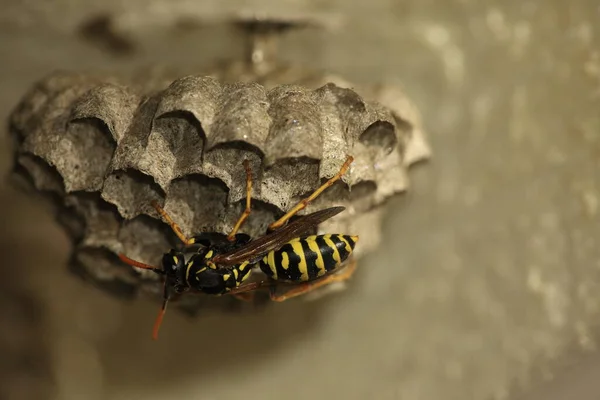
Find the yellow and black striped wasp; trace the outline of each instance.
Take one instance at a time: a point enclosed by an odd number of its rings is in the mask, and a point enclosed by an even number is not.
[[[252,174],[248,161],[243,161],[246,172],[246,207],[229,235],[217,232],[206,232],[188,239],[180,228],[158,204],[153,202],[154,207],[187,248],[198,245],[198,249],[186,260],[183,251],[172,249],[163,256],[161,269],[131,259],[122,254],[118,255],[122,261],[133,267],[150,270],[164,277],[163,303],[153,328],[153,338],[157,339],[159,329],[169,301],[173,295],[178,295],[190,290],[211,295],[221,295],[228,294],[243,298],[247,293],[269,285],[271,300],[282,301],[308,292],[328,284],[350,278],[355,268],[354,260],[348,260],[358,240],[358,236],[340,234],[306,235],[321,223],[343,211],[345,207],[331,207],[289,220],[315,200],[322,192],[342,178],[354,159],[349,156],[338,172],[309,196],[301,201],[278,220],[270,224],[265,235],[253,240],[247,234],[237,233],[250,214],[251,210]],[[266,276],[266,280],[255,282],[247,282],[256,263]],[[278,296],[274,289],[280,284],[292,284],[291,289]]]

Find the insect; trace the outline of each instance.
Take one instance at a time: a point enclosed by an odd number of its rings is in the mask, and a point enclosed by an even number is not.
[[[162,269],[145,264],[120,254],[120,259],[127,264],[136,268],[150,270],[164,277],[163,292],[163,302],[153,328],[153,337],[156,341],[169,300],[174,296],[191,290],[210,295],[220,295],[229,294],[244,299],[252,292],[264,286],[270,286],[270,296],[273,301],[282,301],[308,292],[328,284],[350,278],[356,267],[354,260],[349,259],[358,240],[358,236],[338,234],[312,235],[305,234],[324,221],[342,212],[345,207],[332,207],[290,220],[345,174],[353,160],[353,156],[348,156],[338,173],[322,185],[309,196],[302,200],[276,221],[270,224],[265,235],[253,240],[249,235],[238,232],[251,212],[252,174],[248,161],[243,162],[246,172],[246,206],[229,235],[217,232],[206,232],[190,238],[186,237],[181,229],[158,203],[152,202],[153,206],[182,242],[185,248],[181,250],[172,249],[162,257]],[[256,282],[246,282],[257,264],[268,279]],[[277,295],[274,290],[277,286],[286,284],[292,287],[282,295]],[[183,251],[193,247],[199,246],[187,260]]]

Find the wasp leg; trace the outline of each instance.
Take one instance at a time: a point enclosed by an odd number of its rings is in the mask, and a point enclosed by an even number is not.
[[[306,282],[295,286],[281,295],[278,295],[274,293],[275,286],[271,286],[270,297],[272,301],[280,302],[305,294],[322,287],[337,282],[341,282],[350,279],[356,270],[356,261],[352,259],[344,270],[339,273],[326,276],[318,280],[311,282]]]
[[[350,166],[353,161],[353,156],[348,156],[346,160],[340,169],[338,173],[322,185],[317,189],[308,197],[302,200],[295,206],[283,216],[278,220],[269,225],[268,230],[271,231],[281,227],[283,225],[292,217],[300,211],[307,207],[310,203],[316,199],[322,192],[331,186],[337,181],[341,179],[344,174],[346,173]]]
[[[231,290],[226,293],[227,294],[236,296],[240,294],[244,294],[250,292],[255,291],[259,289],[268,282],[266,281],[258,281],[256,282],[251,282],[238,287]]]
[[[227,294],[231,295],[237,299],[246,302],[253,302],[254,300],[256,290],[260,288],[265,282],[254,282],[239,287],[231,290]]]
[[[239,300],[246,302],[252,302],[254,301],[255,293],[253,292],[248,291],[248,292],[233,294],[233,298],[234,297]]]
[[[251,203],[252,181],[253,181],[252,174],[248,160],[246,159],[243,163],[246,173],[246,207],[242,214],[236,223],[234,227],[228,236],[228,241],[234,241],[236,233],[237,233],[251,212]]]
[[[194,239],[188,239],[183,233],[181,229],[172,219],[167,213],[156,201],[152,201],[152,205],[163,219],[167,222],[173,231],[184,244],[188,246],[194,244]]]

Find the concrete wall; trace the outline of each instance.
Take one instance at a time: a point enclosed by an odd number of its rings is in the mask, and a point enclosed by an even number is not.
[[[359,272],[347,292],[312,303],[296,302],[278,304],[252,315],[208,315],[192,320],[176,313],[169,314],[160,342],[151,342],[149,332],[156,305],[146,300],[124,304],[65,273],[69,242],[40,203],[2,184],[1,198],[4,286],[20,289],[1,313],[11,356],[0,361],[3,386],[17,398],[93,399],[236,398],[453,399],[523,398],[528,399],[598,398],[600,387],[594,373],[598,368],[597,355],[580,355],[596,348],[600,301],[600,225],[598,221],[600,126],[600,18],[597,1],[521,1],[417,0],[325,1],[90,1],[16,2],[4,0],[0,17],[0,116],[3,120],[34,80],[55,69],[112,68],[125,71],[149,62],[177,66],[205,65],[242,52],[242,41],[230,30],[214,26],[226,11],[257,9],[281,15],[318,14],[331,23],[331,31],[310,30],[290,35],[282,44],[282,57],[302,64],[327,68],[355,82],[370,83],[385,80],[400,82],[422,110],[435,159],[412,171],[410,193],[389,203],[384,243],[378,252],[362,259]],[[79,28],[105,12],[119,13],[117,30],[128,37],[124,52],[112,53],[83,38]],[[0,167],[4,174],[11,165],[8,138],[3,138]],[[23,314],[34,322],[23,323]]]

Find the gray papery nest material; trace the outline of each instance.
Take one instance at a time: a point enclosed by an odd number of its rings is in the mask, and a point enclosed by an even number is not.
[[[58,208],[59,219],[74,239],[72,263],[74,272],[119,295],[135,295],[140,289],[158,293],[155,275],[121,264],[115,254],[121,252],[143,262],[158,265],[162,255],[178,241],[149,204],[156,199],[178,223],[186,235],[211,230],[229,232],[243,208],[245,193],[245,176],[242,160],[249,159],[256,180],[253,192],[253,212],[241,231],[256,237],[264,234],[267,225],[302,197],[316,188],[321,181],[334,175],[349,153],[356,158],[349,173],[311,205],[308,211],[336,205],[347,206],[346,212],[320,226],[321,230],[362,235],[358,255],[374,247],[378,241],[380,206],[386,199],[407,189],[407,167],[429,156],[418,112],[402,92],[395,87],[383,86],[363,90],[364,98],[332,76],[302,81],[304,85],[275,85],[239,82],[229,83],[211,76],[186,76],[161,87],[163,79],[131,80],[71,73],[55,73],[34,85],[11,115],[10,128],[16,143],[15,176],[51,197]],[[205,296],[191,296],[181,304],[192,310],[209,301]],[[324,79],[339,83],[322,83]]]

